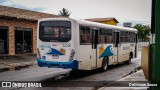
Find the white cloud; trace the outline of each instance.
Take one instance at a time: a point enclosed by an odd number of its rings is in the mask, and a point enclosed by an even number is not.
[[[2,0],[1,2],[0,0],[0,5],[8,6],[18,8],[30,10],[37,11],[44,11],[45,9],[46,8],[38,7],[32,8],[25,5],[22,5],[17,3],[12,0]]]

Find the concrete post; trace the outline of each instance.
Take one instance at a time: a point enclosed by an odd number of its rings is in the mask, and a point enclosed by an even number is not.
[[[10,26],[12,27],[9,27],[8,34],[9,39],[8,37],[9,44],[9,53],[10,55],[14,55],[15,53],[15,40],[14,31],[14,27]]]

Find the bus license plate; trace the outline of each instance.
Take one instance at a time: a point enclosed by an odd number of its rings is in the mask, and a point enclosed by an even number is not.
[[[57,55],[52,55],[53,60],[54,59],[58,59],[60,57]]]

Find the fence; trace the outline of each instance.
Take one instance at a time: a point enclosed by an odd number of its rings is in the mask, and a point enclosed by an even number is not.
[[[149,45],[150,43],[148,40],[144,39],[138,39],[138,47],[137,48],[139,53],[141,51],[142,47],[145,47]]]

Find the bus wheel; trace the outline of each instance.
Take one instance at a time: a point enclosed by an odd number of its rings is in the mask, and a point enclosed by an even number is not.
[[[131,62],[131,57],[132,59],[131,53],[129,56],[129,60],[126,61],[127,64],[130,64]]]
[[[108,68],[108,58],[106,57],[103,58],[102,67],[102,71],[106,71]]]

